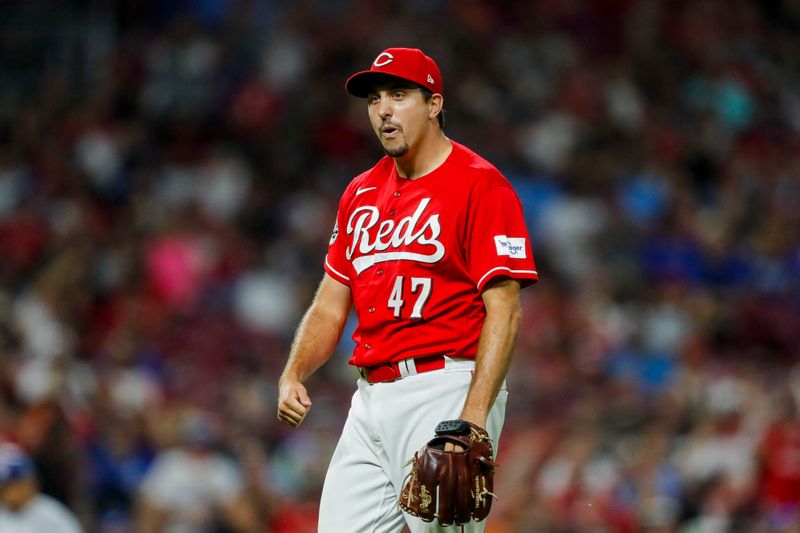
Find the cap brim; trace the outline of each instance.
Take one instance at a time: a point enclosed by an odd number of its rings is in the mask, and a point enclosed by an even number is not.
[[[415,81],[402,77],[386,73],[367,70],[356,73],[348,78],[345,84],[346,90],[351,94],[357,97],[366,98],[370,92],[377,84],[389,82],[392,80],[400,80],[410,83],[414,87],[423,87]]]

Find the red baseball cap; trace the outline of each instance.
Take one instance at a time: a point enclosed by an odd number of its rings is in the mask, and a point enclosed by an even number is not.
[[[415,83],[430,90],[434,93],[442,94],[443,90],[441,75],[438,67],[434,60],[418,49],[404,48],[389,48],[377,55],[369,70],[355,73],[348,78],[345,85],[347,91],[355,96],[363,98],[367,96],[376,81],[384,76],[391,76]]]

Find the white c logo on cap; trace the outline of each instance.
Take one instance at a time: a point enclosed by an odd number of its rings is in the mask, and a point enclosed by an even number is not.
[[[374,67],[382,67],[387,65],[393,61],[393,57],[389,52],[383,52],[377,56],[373,63]]]

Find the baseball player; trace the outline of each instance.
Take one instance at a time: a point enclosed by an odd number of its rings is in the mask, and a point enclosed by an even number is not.
[[[505,379],[520,318],[519,289],[538,280],[520,202],[514,190],[497,169],[471,150],[446,137],[442,131],[443,84],[437,63],[418,49],[390,48],[377,55],[369,69],[348,77],[345,88],[353,95],[365,99],[372,127],[387,155],[372,168],[356,177],[343,193],[324,265],[325,273],[314,299],[299,326],[279,385],[278,418],[293,427],[301,423],[313,404],[303,382],[333,354],[352,306],[359,321],[353,336],[356,346],[349,362],[357,368],[360,375],[349,414],[327,472],[320,504],[319,532],[327,533],[400,532],[406,523],[412,532],[461,531],[462,526],[448,528],[407,515],[397,506],[410,458],[432,437],[439,422],[458,419],[486,429],[495,447],[504,421],[506,400]],[[471,522],[462,531],[483,531],[485,522]]]

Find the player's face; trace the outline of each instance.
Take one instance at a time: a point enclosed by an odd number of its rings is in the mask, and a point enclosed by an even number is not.
[[[429,107],[422,94],[421,89],[395,84],[375,87],[367,96],[369,115],[372,127],[387,154],[393,157],[403,157],[422,137],[429,126]]]

